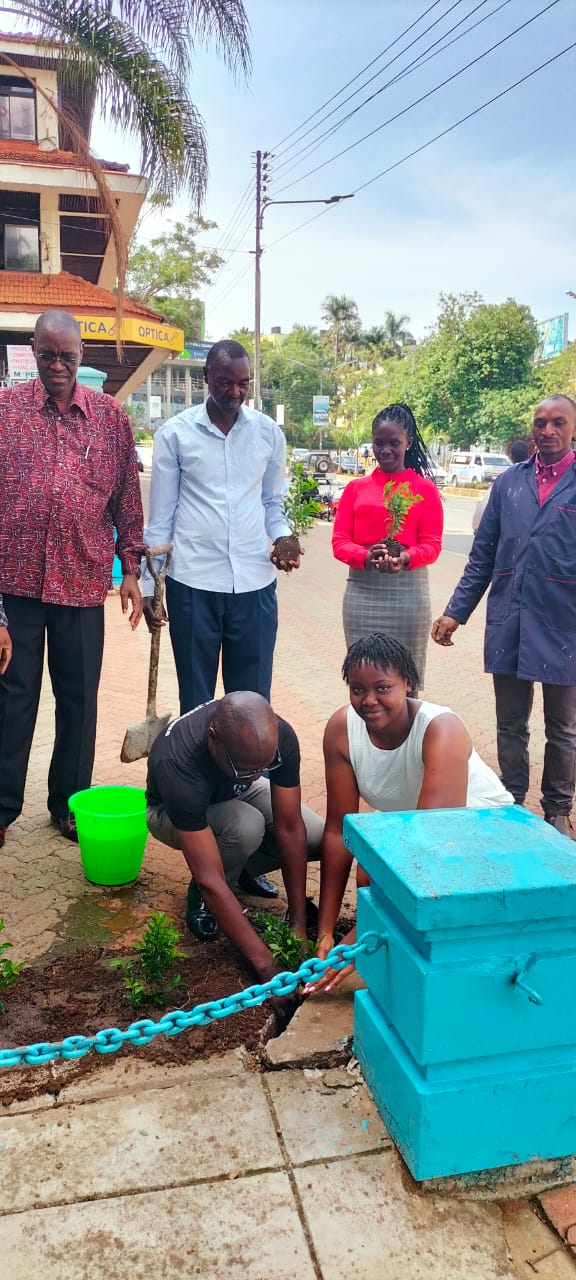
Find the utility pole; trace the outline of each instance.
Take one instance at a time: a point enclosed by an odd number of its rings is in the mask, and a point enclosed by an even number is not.
[[[268,176],[268,167],[269,153],[258,150],[256,154],[256,213],[255,236],[255,280],[254,297],[255,301],[253,391],[254,405],[256,410],[261,410],[261,261],[262,254],[261,239],[263,208],[265,202]]]
[[[284,200],[270,200],[267,194],[271,152],[256,150],[256,200],[255,241],[254,331],[253,394],[255,410],[261,410],[262,405],[261,398],[261,259],[262,255],[261,236],[264,211],[270,205],[332,204],[353,198],[353,193],[346,195],[335,195],[327,198]]]

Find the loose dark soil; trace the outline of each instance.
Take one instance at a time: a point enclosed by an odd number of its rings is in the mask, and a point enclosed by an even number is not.
[[[188,940],[181,946],[187,955],[177,963],[183,982],[165,1010],[149,1002],[135,1008],[125,998],[121,971],[109,967],[110,960],[123,953],[133,959],[134,952],[99,947],[87,949],[24,969],[15,987],[6,996],[7,1009],[0,1017],[0,1047],[7,1048],[47,1041],[58,1042],[70,1035],[93,1035],[100,1030],[110,1028],[126,1029],[130,1023],[145,1017],[158,1021],[168,1009],[192,1009],[195,1005],[234,994],[255,983],[254,975],[227,941],[221,938],[208,944]],[[86,1056],[66,1065],[66,1081],[98,1071],[105,1064],[128,1055],[159,1064],[183,1064],[241,1047],[256,1050],[267,1026],[268,1034],[276,1034],[269,1001],[261,1005],[204,1026],[196,1027],[172,1037],[160,1035],[146,1046],[125,1046],[116,1053],[103,1055],[91,1050]],[[49,1088],[46,1068],[0,1068],[0,1104],[32,1096]],[[352,926],[349,920],[341,920],[340,937]]]
[[[23,971],[17,984],[7,996],[7,1009],[0,1017],[0,1041],[3,1048],[46,1041],[57,1042],[73,1034],[94,1035],[98,1030],[114,1027],[124,1030],[132,1022],[143,1018],[160,1019],[167,1010],[148,1002],[135,1008],[125,998],[121,971],[109,968],[109,960],[119,955],[100,948],[91,948]],[[262,1029],[270,1017],[270,1008],[267,1003],[211,1024],[191,1029],[173,1037],[159,1036],[148,1045],[135,1048],[129,1044],[113,1055],[101,1055],[93,1051],[77,1062],[85,1070],[96,1069],[104,1058],[108,1061],[131,1053],[158,1063],[184,1063],[243,1045],[252,1050],[257,1046]],[[230,995],[252,984],[254,976],[227,942],[220,939],[212,943],[190,947],[190,953],[177,963],[183,984],[170,1002],[169,1008],[190,1009],[197,1004]],[[10,1071],[0,1073],[0,1087]]]

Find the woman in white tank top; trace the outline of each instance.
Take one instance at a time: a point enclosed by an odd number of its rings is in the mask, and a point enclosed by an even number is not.
[[[318,930],[318,955],[323,959],[334,943],[333,934],[353,860],[342,840],[343,816],[359,811],[360,797],[378,811],[400,811],[465,807],[484,808],[513,804],[513,798],[475,750],[463,720],[448,707],[408,697],[408,689],[420,687],[412,656],[402,643],[388,635],[374,634],[351,645],[341,670],[350,692],[350,706],[340,708],[330,719],[323,734],[327,792],[327,817],[321,852],[322,868]],[[351,969],[345,969],[336,974],[332,972],[306,991],[333,989]],[[358,867],[358,884],[370,883],[364,872]],[[344,941],[354,940],[355,929]]]

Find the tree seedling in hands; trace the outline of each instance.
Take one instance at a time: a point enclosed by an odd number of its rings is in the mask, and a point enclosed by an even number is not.
[[[314,956],[317,944],[306,939],[302,939],[295,935],[287,922],[280,917],[273,914],[258,912],[253,917],[253,924],[272,953],[274,957],[282,966],[284,970],[294,971],[299,968],[300,964]]]
[[[323,512],[322,504],[313,497],[317,490],[316,481],[311,477],[305,477],[303,469],[303,463],[299,463],[294,468],[293,475],[288,492],[284,500],[284,509],[286,517],[292,527],[293,533],[296,538],[300,538],[313,526],[315,518]]]

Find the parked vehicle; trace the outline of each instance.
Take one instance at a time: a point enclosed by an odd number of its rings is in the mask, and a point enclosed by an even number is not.
[[[454,452],[451,456],[448,466],[448,476],[452,486],[488,483],[497,478],[504,470],[512,465],[509,458],[504,454],[487,452],[476,450]]]
[[[336,469],[336,465],[332,460],[328,451],[313,451],[307,453],[304,458],[300,460],[303,470],[304,476],[311,476],[315,478],[321,478],[325,476]]]
[[[364,459],[360,457],[353,451],[340,454],[340,470],[346,473],[357,475],[364,475],[365,469]]]
[[[322,506],[322,510],[318,514],[318,519],[332,522],[334,519],[340,498],[340,490],[334,491],[329,480],[319,480],[315,491],[311,496]]]
[[[293,447],[291,454],[291,462],[302,462],[308,455],[309,450],[305,448],[297,447]]]
[[[432,477],[438,488],[442,488],[447,484],[448,478],[447,473],[443,467],[436,463],[431,466]]]

